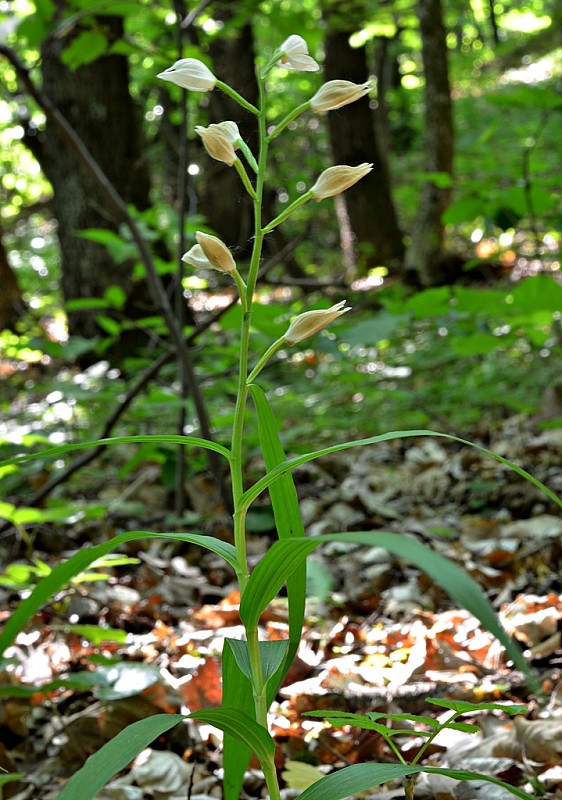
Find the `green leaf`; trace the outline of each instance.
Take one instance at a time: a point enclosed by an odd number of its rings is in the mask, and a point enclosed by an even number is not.
[[[263,677],[265,683],[276,673],[286,654],[288,645],[288,641],[281,641],[274,640],[270,641],[260,641],[259,645]],[[232,639],[228,639],[229,644],[238,665],[243,674],[251,681],[252,675],[251,668],[247,645],[246,641]]]
[[[382,547],[395,555],[412,563],[429,575],[458,604],[479,619],[483,626],[499,640],[504,647],[508,656],[536,687],[537,682],[519,648],[502,626],[495,611],[480,587],[466,571],[418,540],[411,537],[398,534],[382,532],[347,532],[336,534],[327,534],[313,538],[313,540],[354,542],[372,547]]]
[[[529,473],[508,460],[482,446],[464,439],[449,434],[427,430],[411,430],[409,431],[394,431],[363,439],[346,442],[302,455],[286,461],[276,467],[259,480],[242,495],[240,502],[241,508],[246,509],[261,493],[282,476],[300,466],[322,456],[327,455],[356,447],[360,447],[403,438],[426,437],[437,437],[455,441],[478,450],[504,464],[541,490],[558,505],[562,508],[562,500],[555,495],[551,490]]]
[[[376,722],[368,716],[347,712],[313,711],[311,712],[304,712],[303,716],[309,717],[322,718],[335,728],[347,726],[351,726],[367,730],[371,730],[381,733],[386,736],[389,732],[387,726]]]
[[[273,510],[277,533],[280,540],[299,538],[304,538],[304,528],[296,490],[292,474],[289,472],[268,488]],[[295,658],[300,643],[305,612],[306,592],[306,563],[304,559],[287,578],[287,590],[289,617],[289,644],[284,664],[276,678],[279,686]],[[251,385],[250,390],[256,409],[258,420],[258,434],[266,468],[268,472],[287,460],[279,435],[277,423],[270,405],[262,389],[256,385]]]
[[[478,725],[467,723],[457,722],[453,722],[446,725],[446,728],[462,732],[471,733],[477,733],[481,731]]]
[[[322,778],[307,788],[299,796],[299,800],[340,800],[357,794],[373,787],[420,771],[420,767],[396,764],[374,764],[370,763],[349,766]]]
[[[349,766],[322,778],[309,787],[299,795],[299,800],[340,800],[363,792],[373,787],[408,775],[412,775],[421,771],[449,776],[457,780],[483,780],[502,787],[523,800],[532,800],[531,796],[519,789],[498,779],[482,774],[460,770],[403,765],[399,764],[388,764],[368,763]]]
[[[527,712],[527,706],[520,704],[506,704],[490,702],[475,703],[437,698],[426,698],[426,702],[438,706],[460,713],[468,713],[486,710],[498,710],[512,716]]]
[[[92,800],[98,791],[116,774],[127,766],[140,752],[161,735],[184,720],[186,716],[175,714],[159,714],[137,721],[121,731],[88,759],[82,768],[72,776],[63,789],[53,800]]]
[[[252,687],[250,681],[241,669],[234,654],[235,639],[225,638],[222,661],[223,705],[238,709],[249,717],[255,720],[255,712]],[[252,753],[252,749],[233,735],[225,732],[223,742],[223,758],[224,780],[223,788],[224,800],[237,800],[241,795],[241,790],[245,773]]]
[[[41,580],[29,596],[20,602],[5,624],[0,637],[0,655],[12,643],[17,635],[38,610],[75,576],[81,573],[97,559],[126,542],[140,540],[146,538],[159,538],[183,541],[201,546],[221,556],[236,569],[238,565],[236,550],[232,545],[221,540],[201,534],[173,533],[166,534],[140,531],[122,534],[98,545],[86,547],[52,570],[50,574]]]
[[[273,758],[275,750],[275,744],[268,731],[248,715],[238,708],[224,706],[214,709],[197,710],[188,716],[215,727],[244,743],[258,758],[260,763],[264,764]]]
[[[460,197],[447,208],[442,216],[442,222],[445,224],[457,225],[464,222],[471,222],[477,217],[485,213],[486,209],[486,205],[485,201],[482,197],[469,194]]]
[[[136,436],[127,436],[85,441],[80,443],[60,445],[40,452],[14,457],[0,462],[0,468],[9,464],[21,463],[32,460],[53,457],[76,450],[127,443],[165,443],[204,448],[218,453],[230,459],[230,451],[220,444],[204,439],[196,437],[176,435],[140,435]]]
[[[78,635],[92,643],[97,645],[103,642],[115,642],[123,644],[126,642],[128,634],[125,630],[110,628],[104,628],[94,625],[78,625],[69,625],[63,626],[63,630]]]
[[[275,542],[266,554],[258,563],[252,572],[240,604],[240,616],[244,624],[250,628],[257,626],[260,616],[277,594],[287,579],[303,562],[307,555],[311,553],[318,545],[319,540],[306,539],[286,539]]]
[[[61,55],[61,59],[72,71],[83,65],[93,62],[103,54],[106,50],[108,45],[108,41],[104,35],[98,31],[85,31],[72,40],[68,47],[64,49]]]

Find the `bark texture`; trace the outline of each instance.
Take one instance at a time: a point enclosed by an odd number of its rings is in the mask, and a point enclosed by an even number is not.
[[[108,55],[72,71],[61,61],[61,54],[69,40],[50,36],[42,47],[42,68],[43,90],[71,124],[124,200],[142,210],[148,206],[149,176],[143,153],[140,120],[130,95],[127,59],[120,55]],[[118,225],[95,186],[85,175],[81,166],[56,129],[48,125],[44,136],[40,137],[31,145],[54,191],[53,206],[57,220],[61,254],[63,296],[66,301],[76,298],[102,297],[107,286],[118,284],[124,288],[128,296],[127,313],[131,316],[147,315],[150,311],[151,303],[145,289],[133,284],[131,262],[115,263],[105,247],[81,238],[78,233],[85,228],[102,228],[117,231]],[[69,314],[70,333],[91,336],[99,332],[95,322],[95,311],[77,311]],[[111,41],[122,37],[122,23],[118,17],[97,18],[97,24]]]
[[[446,37],[441,0],[419,0],[417,5],[422,45],[422,53],[425,81],[425,105],[426,171],[453,174],[454,136],[452,106],[448,73]],[[412,231],[411,240],[405,259],[405,272],[423,286],[429,286],[441,283],[444,277],[442,216],[450,201],[450,188],[441,188],[431,182],[426,182],[422,188],[419,210]]]
[[[25,306],[19,285],[8,259],[8,254],[0,235],[0,331],[7,329],[13,330],[17,321],[22,317],[25,311]]]
[[[366,256],[361,261],[361,272],[380,264],[397,269],[405,250],[392,196],[388,166],[379,139],[375,116],[371,110],[368,97],[349,105],[328,114],[327,121],[334,164],[356,165],[365,162],[372,162],[374,166],[370,174],[342,195],[351,227],[360,250],[362,245]],[[368,79],[369,72],[365,48],[351,48],[348,38],[358,29],[349,3],[345,3],[345,13],[341,5],[330,0],[324,0],[323,13],[326,24],[324,77],[326,81],[341,79],[362,83]]]

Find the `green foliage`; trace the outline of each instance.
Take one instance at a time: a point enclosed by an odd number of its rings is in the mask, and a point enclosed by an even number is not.
[[[164,482],[172,483],[173,455],[178,445],[223,455],[230,470],[235,513],[234,545],[204,534],[135,531],[80,550],[54,568],[37,559],[27,568],[13,563],[0,578],[0,584],[30,591],[7,621],[0,637],[2,653],[39,610],[69,584],[108,577],[85,570],[131,564],[127,557],[109,558],[109,552],[127,543],[155,537],[198,545],[224,558],[236,573],[241,591],[240,616],[246,630],[246,641],[225,640],[223,663],[223,706],[189,715],[224,731],[225,799],[238,798],[245,768],[253,751],[261,763],[272,800],[279,798],[272,739],[267,730],[267,709],[299,646],[306,598],[306,558],[321,544],[342,541],[381,547],[423,569],[459,605],[477,617],[502,643],[508,655],[533,684],[533,675],[477,583],[466,572],[414,538],[376,531],[305,537],[292,472],[296,467],[328,454],[414,436],[436,436],[472,447],[504,464],[562,506],[552,491],[511,461],[461,437],[422,428],[425,418],[445,410],[445,417],[464,423],[470,414],[482,414],[482,404],[466,410],[465,396],[477,385],[481,400],[496,403],[502,365],[515,381],[530,359],[559,351],[554,325],[562,305],[562,288],[552,277],[540,276],[490,291],[463,286],[432,288],[412,296],[390,289],[379,294],[383,312],[341,321],[338,345],[329,332],[290,351],[283,335],[292,312],[305,314],[311,303],[299,299],[283,310],[255,300],[262,242],[269,229],[260,223],[267,155],[266,126],[282,118],[318,87],[318,77],[307,73],[280,77],[271,43],[272,28],[280,41],[298,30],[307,36],[313,55],[321,48],[320,6],[311,0],[302,4],[242,3],[219,35],[210,9],[203,11],[200,38],[232,34],[240,24],[252,18],[261,55],[257,179],[248,192],[256,220],[251,261],[233,272],[241,302],[222,317],[220,341],[203,347],[198,368],[213,384],[215,423],[232,434],[230,448],[199,437],[126,433],[146,424],[166,429],[182,400],[169,385],[175,380],[174,366],[131,412],[118,437],[70,441],[35,453],[36,439],[17,446],[6,443],[6,457],[0,467],[8,480],[17,480],[16,466],[98,446],[143,445],[137,455],[123,457],[122,477],[147,460],[160,464]],[[401,79],[389,95],[391,136],[404,154],[404,163],[397,166],[398,196],[406,222],[415,217],[417,197],[411,187],[425,181],[455,191],[455,200],[443,216],[451,237],[462,235],[466,249],[476,223],[482,236],[521,227],[523,248],[530,240],[538,252],[560,216],[560,191],[552,177],[549,145],[562,103],[551,86],[486,89],[484,96],[460,92],[457,107],[461,121],[457,181],[440,172],[424,172],[416,118],[422,79],[416,17],[410,1],[378,6],[355,37],[358,46],[382,35],[394,36]],[[31,60],[44,37],[72,33],[61,59],[74,70],[110,52],[127,53],[133,71],[132,91],[144,108],[147,132],[161,136],[151,69],[176,53],[171,30],[162,38],[167,10],[148,2],[96,4],[71,0],[56,21],[52,1],[39,0],[17,30]],[[498,780],[466,771],[421,767],[417,762],[440,729],[475,730],[473,725],[456,721],[457,716],[486,708],[517,713],[521,708],[438,700],[433,703],[453,713],[443,724],[425,716],[383,715],[396,722],[407,719],[430,728],[414,764],[356,764],[318,781],[303,793],[302,800],[336,800],[403,776],[411,797],[411,776],[423,769],[459,779],[483,778],[526,800],[527,794]],[[59,793],[57,800],[89,799],[146,745],[187,717],[167,714],[136,722],[95,753]],[[295,119],[292,145],[273,141],[270,152],[281,216],[327,162],[328,146],[322,121],[311,122]],[[139,692],[156,679],[151,667],[121,663],[53,682],[47,689],[84,687],[103,700]],[[67,304],[67,310],[92,309],[105,336],[95,345],[101,353],[133,325],[148,330],[155,341],[167,333],[163,319],[155,316],[133,323],[118,318],[128,298],[121,286],[110,286],[103,297],[82,298]],[[102,420],[125,386],[125,379],[77,386],[68,376],[57,378],[54,405],[66,399],[78,402],[79,431],[89,431],[93,419]],[[247,514],[266,489],[269,493],[277,540],[250,573],[246,553]],[[20,508],[3,501],[0,511],[15,526],[98,516],[105,509],[64,504],[43,509]],[[93,345],[75,338],[68,344],[13,334],[9,356],[40,363],[43,354],[56,358],[80,355]],[[148,212],[132,212],[146,241],[174,248],[178,220],[167,204],[156,203]],[[259,618],[284,585],[288,588],[289,642],[265,642],[258,639]],[[456,20],[454,71],[469,58],[476,79],[475,53],[484,49],[477,8]],[[145,277],[130,234],[89,228],[76,234],[106,247],[116,264],[130,261],[136,278]],[[376,426],[386,432],[371,436],[374,404],[354,416],[360,438],[350,439],[352,399],[360,394],[371,365],[381,364],[381,379],[369,399],[388,394],[389,412],[377,403]],[[19,206],[33,204],[38,195],[31,179],[35,163],[29,161],[23,188],[10,178],[2,184],[11,197],[2,219],[14,220]],[[405,731],[386,727],[378,714],[360,716],[340,712],[326,715],[334,724],[351,724],[381,733],[403,762],[392,738]],[[315,254],[335,230],[331,209],[324,205],[314,239],[304,247],[316,275]],[[122,17],[127,37],[111,45],[97,14]],[[123,636],[120,631],[68,625],[68,630],[97,643]],[[326,434],[341,433],[327,410],[338,405],[346,409],[344,442],[323,447]],[[259,448],[266,470],[248,486],[243,456]],[[289,430],[280,432],[266,392],[252,381],[269,359],[269,370],[262,375]],[[281,440],[302,450],[302,431],[316,423],[313,450],[289,459]],[[387,431],[387,416],[404,414],[421,429]],[[15,102],[0,134],[3,142],[20,140],[10,129],[20,110]],[[324,388],[311,394],[306,364],[309,357]],[[256,411],[257,433],[246,429],[246,404],[250,394]],[[154,171],[165,196],[171,180],[154,157]],[[44,428],[42,445],[61,440],[56,422]],[[441,407],[434,400],[436,366],[442,368]],[[40,286],[23,262],[21,266],[32,295]],[[508,117],[515,124],[508,147],[501,147]],[[280,370],[293,389],[281,403]],[[160,276],[176,268],[163,257],[156,265]],[[467,364],[460,388],[447,378]],[[204,227],[195,216],[186,227],[189,235]],[[286,228],[299,227],[307,215],[300,211]],[[404,17],[403,31],[396,28],[397,11]],[[326,263],[339,270],[339,253]],[[9,166],[13,179],[19,166],[17,157]],[[8,234],[15,243],[18,235],[14,225]],[[195,120],[206,116],[192,105]],[[195,56],[196,51],[186,47],[183,56]],[[216,275],[204,279],[212,289]]]

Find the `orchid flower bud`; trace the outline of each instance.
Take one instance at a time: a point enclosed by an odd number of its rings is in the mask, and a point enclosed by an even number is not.
[[[322,85],[310,101],[310,107],[314,113],[324,113],[329,111],[338,109],[359,99],[369,92],[370,88],[370,83],[356,84],[352,82],[344,80],[332,80]]]
[[[195,131],[201,137],[204,146],[208,154],[213,158],[230,166],[232,166],[237,159],[234,146],[230,138],[231,131],[228,133],[221,127],[224,123],[210,125],[206,128],[202,126],[196,126]]]
[[[346,307],[346,301],[344,300],[325,310],[313,310],[299,315],[290,325],[287,331],[283,337],[287,344],[292,345],[314,334],[328,325],[336,318],[351,310],[351,307]]]
[[[331,167],[322,172],[315,184],[311,187],[310,191],[317,201],[339,194],[352,186],[372,170],[374,164],[368,163],[363,163],[357,166],[340,165]]]
[[[237,144],[241,139],[241,135],[238,127],[236,123],[232,121],[224,121],[208,127],[220,130],[236,150]]]
[[[213,74],[204,63],[197,59],[189,58],[185,58],[177,61],[170,67],[156,76],[162,79],[174,83],[183,88],[193,91],[209,92],[213,89],[217,80]]]
[[[312,57],[308,55],[308,47],[304,39],[298,35],[292,35],[283,42],[279,49],[281,56],[278,62],[278,66],[299,71],[318,71],[320,68],[318,64]]]
[[[213,268],[213,266],[206,257],[200,245],[196,244],[191,247],[191,249],[182,256],[181,260],[197,269],[208,269]]]
[[[229,249],[218,237],[203,233],[198,231],[196,235],[197,242],[212,268],[223,272],[230,273],[236,269],[236,263]]]

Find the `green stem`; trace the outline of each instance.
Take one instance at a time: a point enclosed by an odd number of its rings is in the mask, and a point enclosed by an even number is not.
[[[248,163],[254,172],[257,173],[258,171],[258,165],[256,161],[252,152],[246,142],[242,138],[236,142],[236,144],[244,155]]]
[[[216,82],[216,86],[241,106],[255,115],[259,115],[260,111],[239,94],[231,87],[227,84],[217,79]]]
[[[274,354],[285,342],[285,338],[281,337],[280,339],[276,340],[260,358],[254,368],[249,375],[247,379],[247,383],[248,385],[252,384],[269,360]]]
[[[302,113],[310,107],[310,101],[307,101],[298,106],[283,119],[273,130],[267,137],[268,143],[278,136],[288,125]]]
[[[248,393],[247,379],[248,373],[248,360],[252,307],[264,236],[261,230],[262,201],[267,155],[264,102],[264,82],[258,78],[260,109],[258,116],[260,143],[258,169],[255,188],[251,194],[254,206],[254,226],[255,232],[253,248],[245,291],[244,313],[241,325],[240,342],[240,355],[237,398],[234,414],[230,463],[234,512],[234,542],[238,558],[238,574],[241,595],[243,595],[248,579],[245,521],[245,511],[240,511],[240,499],[244,492],[243,475],[243,440],[244,422]]]
[[[230,273],[236,285],[239,294],[241,305],[245,313],[247,310],[247,288],[245,283],[242,277],[236,268]]]
[[[310,190],[304,194],[292,203],[279,215],[273,220],[263,229],[262,233],[265,234],[269,233],[282,222],[286,219],[296,210],[310,200],[313,196],[312,191]]]
[[[243,183],[246,190],[252,199],[257,203],[257,196],[256,191],[254,188],[240,159],[236,158],[234,165]]]

